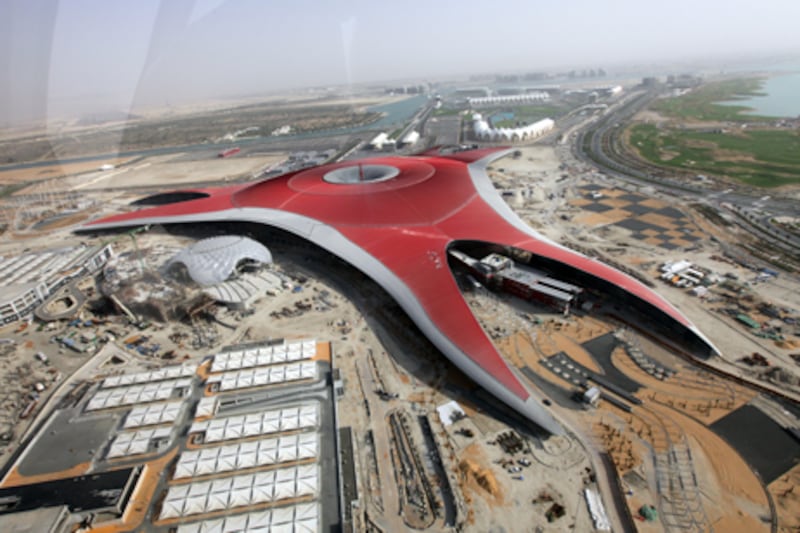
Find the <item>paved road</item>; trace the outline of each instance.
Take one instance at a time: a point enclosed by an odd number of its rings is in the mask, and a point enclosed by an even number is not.
[[[759,238],[768,240],[773,245],[789,253],[797,253],[800,248],[800,237],[786,236],[772,224],[771,219],[779,215],[800,216],[800,203],[790,198],[766,198],[760,190],[748,191],[741,187],[718,192],[668,178],[655,178],[645,169],[630,165],[618,154],[608,152],[603,142],[607,141],[612,145],[618,143],[618,134],[627,122],[638,112],[646,107],[659,94],[655,91],[635,91],[618,105],[610,107],[604,116],[578,133],[573,149],[575,155],[580,159],[586,160],[599,167],[606,173],[624,181],[648,184],[668,194],[680,196],[690,201],[707,203],[719,209],[725,204],[732,206],[734,211],[747,214],[757,209],[757,215],[747,222],[739,220],[739,225]]]
[[[391,458],[391,445],[389,439],[387,417],[388,413],[393,407],[392,402],[386,402],[381,400],[376,393],[380,388],[373,375],[368,362],[368,356],[364,352],[358,359],[358,370],[363,382],[364,393],[370,405],[370,427],[372,431],[383,506],[383,514],[373,520],[386,532],[403,531],[408,529],[401,516],[399,496],[397,490],[398,482],[395,478],[395,473]]]

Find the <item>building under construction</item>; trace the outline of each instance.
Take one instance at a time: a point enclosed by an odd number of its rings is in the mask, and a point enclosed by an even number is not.
[[[583,292],[582,288],[567,282],[550,277],[545,273],[530,267],[517,264],[512,259],[496,253],[492,253],[479,260],[457,250],[449,250],[450,256],[463,265],[489,287],[499,289],[524,299],[537,301],[569,313],[570,308],[577,304],[580,297]]]
[[[91,247],[83,246],[46,250],[39,252],[28,252],[7,257],[0,257],[0,323],[5,324],[30,316],[36,308],[58,289],[70,282],[81,278],[102,268],[113,255],[113,250],[110,244]]]

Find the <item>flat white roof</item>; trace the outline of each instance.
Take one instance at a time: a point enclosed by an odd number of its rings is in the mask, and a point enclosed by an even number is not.
[[[316,355],[316,340],[305,340],[289,342],[279,345],[256,347],[215,354],[210,372],[222,372],[228,370],[237,370],[245,368],[250,368],[310,359]]]
[[[172,479],[178,479],[247,469],[306,459],[315,459],[318,455],[318,435],[314,433],[302,433],[215,447],[184,451],[180,456]]]
[[[319,470],[316,464],[286,468],[192,483],[170,487],[164,500],[160,517],[162,519],[201,514],[247,506],[274,502],[306,496],[316,497],[319,491]]]
[[[220,392],[277,384],[306,379],[318,379],[318,374],[316,362],[302,362],[278,365],[225,372],[220,375]]]
[[[180,524],[177,529],[177,533],[195,533],[241,531],[310,533],[317,533],[319,525],[319,507],[317,503],[307,503],[288,507],[282,507],[271,510],[266,510],[231,516],[187,524]]]
[[[201,398],[198,404],[195,414],[195,418],[204,417],[212,417],[216,415],[219,405],[219,399],[215,396]]]
[[[123,428],[127,429],[145,426],[172,423],[178,418],[183,400],[174,400],[169,402],[158,403],[134,407],[126,417]]]
[[[317,427],[319,419],[318,404],[306,404],[299,406],[234,416],[217,418],[206,421],[196,422],[192,425],[189,432],[194,433],[203,432],[205,443],[219,442],[300,429]]]
[[[108,389],[100,389],[89,401],[86,407],[88,411],[111,408],[127,405],[162,401],[170,399],[176,389],[187,388],[191,386],[191,377],[165,381]]]
[[[197,365],[176,365],[174,366],[168,366],[157,370],[145,372],[112,376],[105,378],[101,385],[101,388],[109,388],[168,380],[185,377],[191,377],[196,374]]]
[[[147,429],[130,432],[123,432],[117,435],[110,447],[107,457],[108,459],[134,455],[138,455],[146,453],[150,447],[151,441],[170,437],[172,427],[163,427],[161,428]]]

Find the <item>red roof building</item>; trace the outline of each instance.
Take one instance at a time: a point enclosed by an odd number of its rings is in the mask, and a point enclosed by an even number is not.
[[[665,323],[693,348],[710,354],[716,350],[680,312],[643,284],[613,268],[561,246],[536,233],[512,212],[496,191],[485,172],[486,164],[507,152],[496,149],[481,149],[444,155],[435,150],[414,157],[382,157],[354,162],[350,161],[306,169],[251,184],[188,192],[190,200],[153,207],[93,221],[82,230],[98,230],[142,225],[224,221],[256,222],[287,231],[318,245],[353,265],[382,286],[398,303],[434,345],[460,369],[511,408],[554,434],[564,431],[548,410],[536,399],[495,348],[464,300],[448,263],[448,249],[461,241],[480,242],[524,250],[587,281],[596,281],[651,313],[656,321]]]

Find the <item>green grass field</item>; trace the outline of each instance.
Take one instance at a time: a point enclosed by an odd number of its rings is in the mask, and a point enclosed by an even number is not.
[[[701,174],[705,173],[733,178],[747,184],[760,187],[773,187],[792,184],[800,184],[800,133],[792,130],[738,130],[728,133],[695,132],[675,129],[661,129],[651,124],[635,124],[629,128],[630,145],[645,159],[657,165],[683,169]]]
[[[441,116],[453,116],[457,115],[463,111],[462,109],[457,109],[441,107],[442,108],[436,109],[433,111],[432,115],[436,117]]]
[[[730,121],[739,122],[743,121],[764,120],[771,121],[775,119],[742,113],[750,109],[744,106],[732,105],[722,105],[717,102],[732,102],[763,94],[760,91],[763,80],[756,78],[746,78],[709,83],[682,96],[659,100],[651,106],[653,110],[670,117],[684,119],[690,119],[708,121]]]
[[[495,112],[502,111],[510,111],[514,113],[515,117],[511,120],[502,120],[493,122],[493,127],[502,128],[506,127],[511,128],[515,127],[519,124],[530,124],[546,118],[550,118],[555,119],[567,113],[570,109],[564,106],[552,105],[522,105],[520,106],[504,106],[491,111],[484,112],[484,116],[492,116]]]

